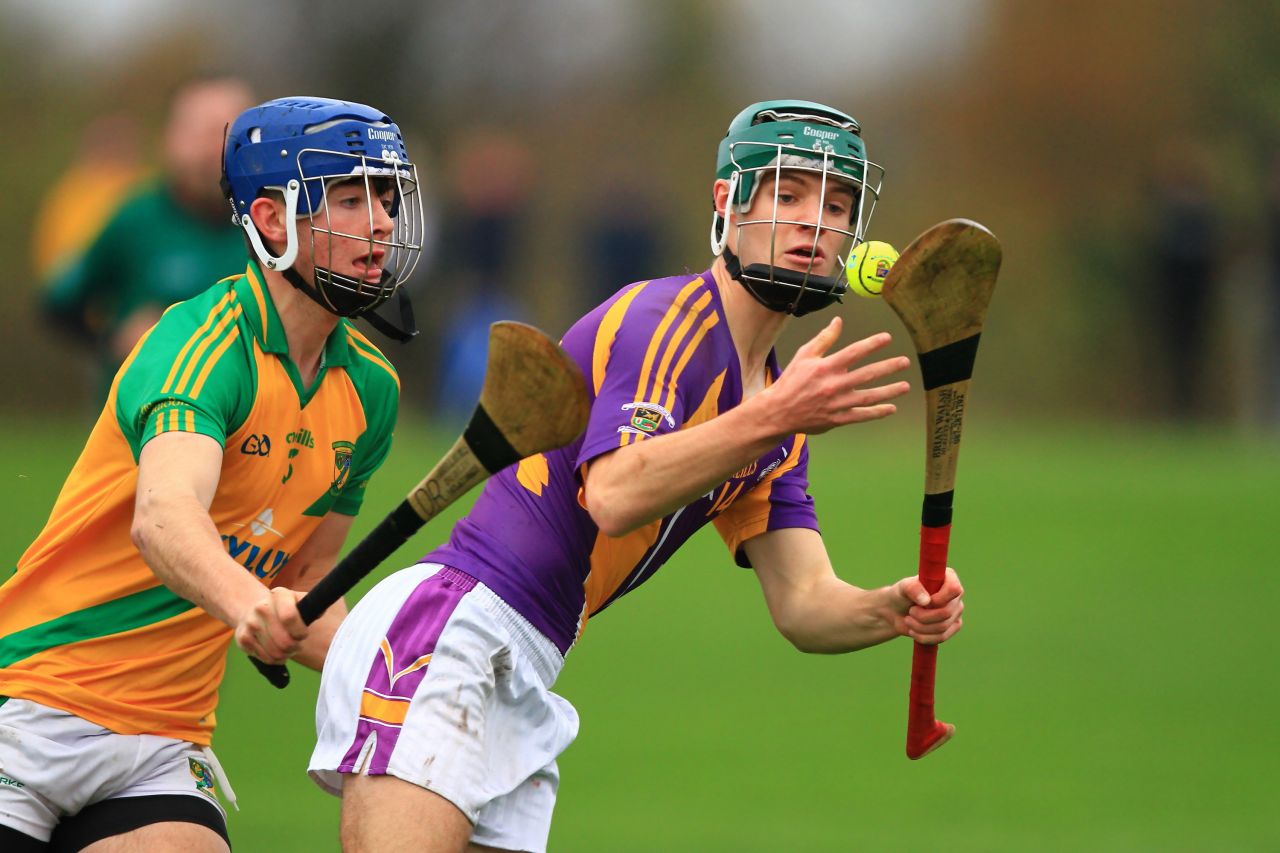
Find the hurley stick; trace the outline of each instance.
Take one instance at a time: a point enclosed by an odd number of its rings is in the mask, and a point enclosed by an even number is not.
[[[580,436],[587,424],[589,401],[585,381],[576,363],[553,341],[531,325],[503,321],[491,326],[485,379],[479,401],[461,437],[406,498],[297,603],[304,621],[309,625],[429,521],[483,480],[525,457],[564,446]],[[285,666],[268,664],[251,657],[256,667],[279,689],[289,685],[289,675]]]
[[[926,470],[918,577],[932,595],[945,581],[957,460],[967,397],[980,335],[1001,262],[1002,250],[994,235],[976,222],[954,218],[926,230],[903,252],[886,279],[881,295],[904,322],[917,351],[926,397]],[[934,699],[937,645],[914,644],[906,753],[915,760],[946,743],[956,728],[935,718]]]

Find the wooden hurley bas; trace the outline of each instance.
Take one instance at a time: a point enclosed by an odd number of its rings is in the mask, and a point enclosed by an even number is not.
[[[952,219],[930,228],[907,247],[888,275],[881,295],[903,321],[916,349],[926,396],[926,469],[918,576],[929,593],[935,593],[944,584],[951,525],[956,469],[965,410],[977,348],[1002,257],[1000,244],[987,228],[968,220]],[[956,728],[935,718],[934,701],[937,645],[914,644],[906,752],[915,760],[945,744]]]

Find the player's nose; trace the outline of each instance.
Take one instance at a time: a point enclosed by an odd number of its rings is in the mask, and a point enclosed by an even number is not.
[[[822,208],[820,191],[805,191],[800,199],[796,213],[796,219],[804,227],[813,228],[820,222]]]
[[[374,199],[372,206],[372,235],[376,238],[383,238],[389,235],[394,227],[394,221],[380,200]]]

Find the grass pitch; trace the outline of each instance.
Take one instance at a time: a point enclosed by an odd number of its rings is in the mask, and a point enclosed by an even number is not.
[[[558,851],[1129,850],[1277,849],[1280,830],[1269,803],[1277,786],[1275,709],[1279,703],[1272,618],[1277,587],[1270,521],[1280,478],[1280,443],[1220,433],[1096,427],[1002,426],[973,413],[961,457],[951,558],[967,587],[966,629],[939,655],[938,716],[959,726],[953,742],[917,763],[903,755],[910,648],[904,640],[849,656],[815,657],[797,653],[773,630],[752,573],[735,568],[712,530],[705,531],[651,582],[592,622],[556,687],[582,714],[582,733],[560,762],[563,780],[550,847]],[[239,851],[336,850],[337,804],[303,775],[312,737],[315,676],[294,666],[294,686],[278,693],[234,652],[223,694],[215,746],[241,799],[230,828]],[[812,488],[837,570],[852,583],[880,586],[914,570],[923,459],[918,418],[905,413],[892,423],[865,425],[813,440]],[[88,426],[6,422],[7,445],[24,449],[4,463],[4,544],[12,564],[43,522]],[[391,458],[371,489],[355,535],[362,534],[402,497],[451,439],[404,420]],[[456,512],[430,525],[391,562],[407,565],[443,537]]]

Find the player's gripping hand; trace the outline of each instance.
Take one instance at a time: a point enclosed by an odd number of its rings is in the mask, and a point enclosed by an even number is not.
[[[813,338],[798,349],[793,359],[779,377],[761,396],[766,395],[775,423],[786,426],[787,432],[819,434],[841,425],[883,418],[896,412],[896,406],[887,402],[908,392],[909,383],[902,381],[881,385],[873,384],[908,367],[910,362],[906,357],[893,357],[866,364],[858,364],[889,344],[892,336],[881,332],[827,354],[838,339],[842,328],[841,318],[836,317]]]
[[[919,643],[933,645],[941,643],[953,636],[962,627],[963,599],[964,590],[954,570],[948,566],[943,586],[931,596],[917,577],[911,576],[904,578],[889,588],[895,629],[900,635],[907,636]]]
[[[237,646],[246,653],[266,663],[282,663],[299,650],[301,642],[307,636],[308,628],[297,609],[297,602],[305,593],[281,587],[263,590],[264,594],[243,612],[236,625],[234,635]]]

